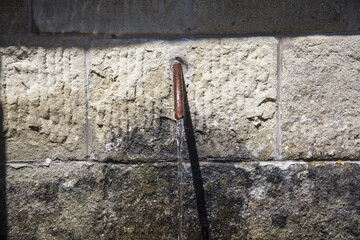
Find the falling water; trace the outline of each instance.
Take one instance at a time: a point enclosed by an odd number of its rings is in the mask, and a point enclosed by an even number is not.
[[[184,130],[183,119],[179,119],[177,122],[177,147],[178,167],[177,177],[178,183],[178,240],[182,240],[182,230],[183,210],[183,201],[182,203],[183,195],[183,184],[184,186],[182,172],[183,174],[182,167],[182,152],[183,134]]]

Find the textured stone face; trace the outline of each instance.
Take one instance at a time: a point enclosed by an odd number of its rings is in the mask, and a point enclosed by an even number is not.
[[[188,97],[200,158],[224,158],[229,159],[233,158],[256,159],[266,160],[274,157],[275,139],[276,81],[276,55],[277,41],[273,38],[230,38],[225,39],[205,39],[192,42],[189,55],[189,63],[194,67],[194,74],[186,78]]]
[[[176,57],[181,57],[185,62],[183,70],[200,158],[224,158],[269,159],[273,157],[274,152],[276,84],[276,53],[277,43],[274,38],[232,38],[230,39],[209,39],[174,41],[108,40],[94,41],[91,45],[90,111],[92,135],[90,152],[94,158],[131,159],[174,159],[176,155],[176,125],[173,115],[172,76],[171,65]]]
[[[19,33],[26,32],[28,24],[27,21],[27,1],[25,0],[1,0],[0,7],[0,33]]]
[[[347,28],[347,5],[345,0],[340,1],[322,0],[295,0],[297,1],[277,0],[264,1],[260,0],[248,0],[242,1],[226,0],[222,1],[212,0],[194,0],[195,17],[197,25],[198,32],[203,33],[217,34],[256,33],[273,33],[316,32],[323,32],[340,31]]]
[[[179,211],[178,207],[177,188],[177,167],[173,165],[148,164],[126,166],[122,165],[111,165],[106,168],[105,209],[106,213],[104,219],[105,223],[104,234],[104,239],[177,239],[178,227],[178,220],[177,216]]]
[[[164,41],[118,40],[112,41],[94,41],[91,46],[90,114],[91,118],[90,123],[92,134],[90,151],[93,157],[120,159],[147,159],[151,158],[166,159],[172,159],[176,153],[176,125],[173,115],[173,102],[170,81],[165,81],[165,62],[167,51],[167,45]]]
[[[104,194],[103,190],[104,184],[103,167],[99,165],[95,166],[84,164],[54,164],[49,167],[41,166],[24,167],[17,169],[12,167],[8,167],[7,172],[7,194],[9,239],[27,239],[31,238],[42,239],[99,239],[104,230],[104,208],[103,203]]]
[[[7,191],[9,239],[26,239],[31,238],[46,239],[176,239],[177,233],[177,210],[176,167],[159,165],[106,165],[82,163],[53,163],[49,166],[27,166],[15,165],[7,168]]]
[[[210,239],[356,239],[360,238],[359,224],[360,218],[359,209],[360,203],[359,174],[360,168],[358,164],[317,164],[293,165],[285,169],[272,166],[261,166],[257,164],[226,164],[213,164],[202,165],[202,170],[210,227]],[[189,167],[185,167],[185,183],[184,208],[183,233],[184,239],[201,239],[200,230],[198,222],[195,197],[193,191],[191,173]]]
[[[176,166],[160,164],[115,164],[63,163],[57,162],[48,166],[12,164],[7,169],[7,195],[9,239],[134,239],[177,239],[178,231],[177,214],[179,210],[177,196]],[[208,210],[211,239],[358,239],[360,235],[359,228],[360,184],[360,165],[348,163],[292,165],[285,169],[270,165],[263,166],[258,163],[232,164],[206,163],[201,167]],[[182,220],[183,239],[200,239],[196,205],[190,168],[186,163],[184,167],[183,216]]]
[[[84,158],[86,142],[84,137],[85,115],[85,84],[84,55],[82,41],[74,40],[46,39],[37,38],[31,39],[24,39],[2,38],[0,42],[1,66],[0,81],[1,87],[1,101],[4,118],[3,135],[7,141],[7,160],[38,160],[48,158],[59,158],[63,159],[74,158]]]
[[[358,124],[360,120],[360,111],[358,107],[358,100],[360,96],[359,74],[360,58],[358,43],[360,39],[358,36],[345,36],[341,37],[315,37],[299,38],[289,41],[282,54],[283,65],[282,70],[281,124],[282,134],[282,157],[293,159],[301,158],[316,159],[336,159],[340,158],[351,159],[358,159],[360,147],[360,128]]]

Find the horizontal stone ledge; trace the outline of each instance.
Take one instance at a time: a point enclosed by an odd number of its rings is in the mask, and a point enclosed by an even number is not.
[[[336,1],[322,0],[271,1],[253,0],[239,1],[227,0],[223,1],[207,0],[162,1],[158,0],[144,1],[125,0],[119,1],[89,1],[85,2],[78,0],[55,0],[50,3],[45,0],[33,0],[34,23],[39,32],[51,33],[130,34],[215,34],[272,33],[298,33],[321,32],[343,32],[348,31],[348,25],[349,14],[356,16],[357,8],[348,10],[349,6],[347,0]],[[350,16],[350,20],[354,21],[351,26],[357,26],[359,22],[356,18]]]
[[[43,239],[56,238],[66,239],[74,236],[79,239],[112,238],[143,239],[147,238],[166,239],[178,239],[178,197],[177,166],[168,166],[161,164],[124,165],[80,164],[70,162],[65,164],[52,164],[48,167],[39,167],[15,169],[11,167],[7,168],[5,179],[1,167],[0,192],[6,180],[6,200],[4,194],[0,194],[0,204],[7,203],[9,235],[10,239],[23,239],[33,235]],[[359,216],[359,202],[360,164],[326,164],[322,165],[306,164],[295,164],[283,169],[273,165],[262,166],[254,164],[242,165],[211,163],[201,165],[201,170],[204,187],[210,225],[210,237],[230,240],[232,236],[246,236],[256,239],[270,238],[275,239],[357,239],[360,235],[358,226]],[[200,235],[190,164],[183,164],[183,239],[193,239]]]
[[[43,161],[34,160],[36,161],[29,160],[17,161],[12,160],[5,162],[0,163],[1,166],[7,166],[12,167],[16,169],[26,167],[48,167],[51,165],[72,164],[83,165],[98,165],[105,166],[109,165],[130,166],[139,166],[147,164],[157,166],[172,166],[178,164],[178,160],[176,161],[161,160],[155,161],[144,160],[135,162],[131,161],[106,161],[72,160],[73,161],[53,160],[48,158]],[[205,166],[209,164],[224,164],[233,165],[236,167],[241,167],[248,166],[246,167],[266,166],[279,167],[277,168],[284,169],[288,168],[292,165],[315,165],[344,164],[360,164],[360,160],[313,160],[311,161],[297,160],[259,161],[255,160],[243,161],[233,161],[224,159],[223,161],[203,160],[199,161],[200,166]],[[190,163],[189,159],[182,159],[181,163]]]

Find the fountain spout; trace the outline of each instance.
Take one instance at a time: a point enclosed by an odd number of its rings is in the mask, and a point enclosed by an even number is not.
[[[184,107],[183,88],[183,84],[182,67],[181,63],[177,62],[173,64],[173,76],[174,96],[174,108],[175,116],[176,120],[179,120],[184,117]]]

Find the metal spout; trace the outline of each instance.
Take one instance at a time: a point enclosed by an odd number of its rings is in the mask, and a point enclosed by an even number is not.
[[[175,116],[176,120],[179,120],[184,117],[184,103],[183,92],[182,67],[181,63],[177,62],[173,64],[173,76],[174,96],[174,106]]]

